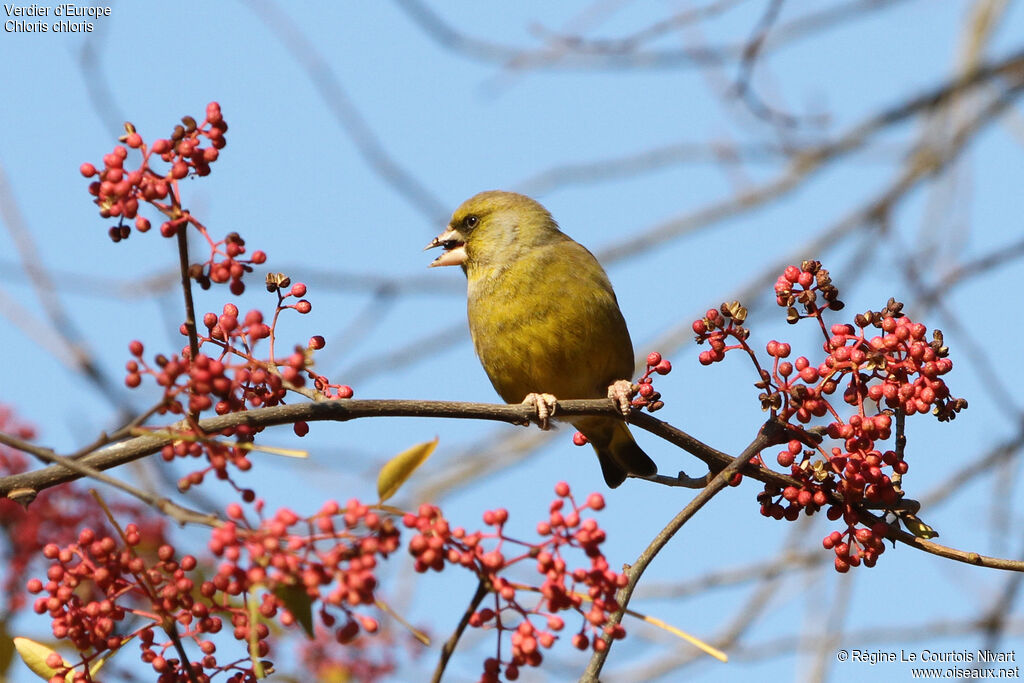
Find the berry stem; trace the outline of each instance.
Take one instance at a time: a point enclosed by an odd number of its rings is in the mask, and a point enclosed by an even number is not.
[[[189,341],[190,355],[193,361],[199,357],[199,343],[198,339],[194,305],[189,274],[189,262],[187,232],[183,230],[178,230],[177,237],[180,269],[186,316],[184,324],[188,333]]]

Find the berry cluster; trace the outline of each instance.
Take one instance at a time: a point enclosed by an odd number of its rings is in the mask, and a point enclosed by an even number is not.
[[[742,326],[746,319],[747,311],[737,301],[729,304],[723,303],[719,310],[709,309],[703,318],[694,322],[692,328],[695,333],[698,344],[708,343],[709,349],[699,352],[698,359],[702,365],[709,365],[724,360],[726,352],[737,349],[743,349],[750,332]],[[731,336],[738,342],[728,346],[727,341]]]
[[[645,371],[633,386],[634,393],[631,403],[632,407],[639,410],[646,408],[650,413],[661,409],[665,405],[660,392],[656,391],[653,385],[653,374],[666,375],[670,373],[672,369],[670,361],[664,359],[660,353],[655,351],[647,355]],[[582,432],[576,431],[573,436],[573,443],[577,446],[583,446],[590,442]]]
[[[74,482],[58,489],[52,488],[41,491],[28,507],[9,498],[0,499],[0,527],[3,544],[0,553],[4,558],[2,590],[8,618],[26,605],[26,599],[23,589],[30,571],[45,547],[52,543],[72,543],[78,536],[77,530],[83,525],[93,528],[105,528],[106,520],[104,514],[88,491]],[[149,508],[132,501],[116,500],[108,504],[112,510],[137,520],[159,544],[164,541],[164,518],[153,514]],[[29,462],[24,454],[0,444],[0,477],[28,472]],[[8,407],[0,405],[0,431],[28,441],[34,438],[34,430],[31,426],[18,422]]]
[[[125,135],[119,140],[125,144],[117,146],[103,158],[103,170],[98,170],[92,163],[83,163],[79,169],[85,178],[99,177],[89,185],[89,191],[95,198],[94,202],[100,207],[100,215],[105,218],[115,217],[120,219],[119,224],[110,230],[110,237],[116,242],[127,238],[131,231],[125,220],[134,220],[136,228],[141,232],[147,232],[151,226],[150,221],[138,214],[140,200],[169,211],[173,205],[159,203],[174,199],[176,182],[191,174],[202,176],[210,174],[210,164],[218,158],[219,152],[226,144],[225,134],[227,127],[217,103],[212,101],[207,107],[205,121],[199,126],[191,116],[183,117],[181,124],[177,125],[169,138],[156,140],[151,146],[147,146],[132,124],[125,123]],[[184,216],[175,216],[161,227],[161,233],[166,237],[172,237],[189,219]],[[128,147],[139,150],[143,156],[139,167],[130,171],[123,168],[128,154]],[[166,173],[158,173],[149,165],[154,154],[170,165]],[[202,138],[206,138],[210,146],[202,147]]]
[[[159,674],[158,681],[208,680],[223,672],[231,682],[251,681],[273,666],[267,661],[271,620],[302,627],[309,636],[328,630],[334,643],[344,646],[381,628],[377,620],[363,611],[377,604],[377,564],[400,548],[400,531],[391,509],[383,510],[350,500],[344,508],[332,501],[307,518],[285,508],[265,518],[263,501],[255,501],[255,521],[236,503],[226,507],[226,522],[212,531],[208,548],[222,563],[215,570],[190,555],[179,558],[158,532],[130,524],[116,535],[86,528],[69,544],[47,543],[42,554],[51,562],[45,578],[28,581],[36,613],[50,615],[54,637],[70,640],[82,657],[70,667],[55,657],[52,665],[61,680],[92,681],[90,668],[137,636],[142,658]],[[460,527],[452,528],[438,508],[428,505],[402,517],[403,525],[416,531],[407,544],[418,572],[439,571],[452,564],[470,569],[487,588],[494,602],[470,614],[471,627],[498,629],[497,654],[485,662],[482,680],[516,679],[522,666],[540,666],[543,649],[551,648],[565,627],[562,612],[575,611],[581,624],[570,640],[579,649],[607,647],[604,635],[618,640],[626,636],[622,626],[609,624],[610,616],[621,608],[615,596],[628,580],[613,570],[600,550],[606,535],[594,520],[583,516],[586,510],[598,511],[604,508],[604,498],[596,493],[577,504],[566,482],[559,483],[546,520],[538,524],[539,543],[520,542],[506,535],[507,510],[486,511],[484,521],[491,531],[470,533]],[[211,636],[223,631],[246,645],[251,657],[226,663],[218,662]],[[535,588],[510,581],[505,574],[512,566],[531,566],[544,578]],[[391,661],[363,661],[353,655],[351,666],[387,671]],[[585,566],[571,568],[567,555],[574,548],[588,558]],[[183,642],[197,649],[193,662],[181,648]],[[509,650],[502,654],[505,632]]]
[[[216,358],[200,353],[193,364],[189,347],[185,347],[179,355],[169,358],[161,354],[154,357],[154,365],[149,365],[143,358],[144,346],[138,341],[131,342],[128,349],[135,358],[126,364],[126,385],[132,388],[139,386],[143,375],[151,375],[165,390],[161,412],[184,414],[186,407],[180,398],[187,396],[187,411],[196,414],[213,408],[217,414],[243,411],[250,407],[272,406],[282,402],[288,389],[301,389],[309,378],[323,398],[349,398],[353,395],[350,387],[333,383],[313,370],[313,353],[325,347],[325,339],[318,335],[311,338],[305,347],[295,346],[291,354],[283,359],[274,356],[274,335],[280,314],[290,309],[306,315],[313,307],[304,297],[308,289],[301,282],[286,289],[273,289],[279,297],[271,325],[267,325],[261,311],[253,308],[240,319],[240,311],[235,304],[225,304],[220,315],[208,311],[201,320],[207,332],[198,336],[198,347],[210,346],[216,350]],[[257,358],[257,347],[262,339],[269,339],[268,359]],[[179,332],[186,337],[189,330],[183,324]]]
[[[234,672],[229,681],[255,680],[254,666],[268,671],[272,663],[241,660],[221,665],[214,654],[217,648],[209,638],[230,623],[232,636],[261,658],[269,654],[269,620],[276,618],[285,625],[301,624],[311,635],[314,604],[322,626],[331,630],[336,643],[348,644],[361,632],[376,633],[378,621],[355,610],[375,603],[377,558],[385,558],[399,547],[399,532],[391,518],[384,516],[353,499],[343,510],[336,502],[327,502],[317,514],[305,519],[286,509],[251,526],[239,504],[228,505],[228,522],[212,531],[209,549],[224,561],[212,574],[191,555],[175,558],[175,549],[165,543],[154,549],[142,540],[149,536],[133,524],[126,527],[119,543],[115,535],[98,534],[90,528],[83,529],[75,541],[63,547],[51,542],[42,551],[51,562],[45,580],[31,579],[27,590],[36,595],[35,612],[50,615],[54,637],[69,640],[82,657],[73,667],[75,680],[91,680],[90,665],[138,636],[142,659],[159,672],[158,682],[191,680],[185,668],[190,667],[195,680],[208,681],[217,673]],[[192,641],[198,649],[198,661],[184,662],[175,656],[173,639],[159,640],[157,633],[175,627],[179,641]],[[51,666],[63,676],[69,672],[57,657]]]
[[[260,250],[254,251],[248,260],[238,258],[246,253],[245,242],[237,232],[228,233],[223,240],[214,241],[202,227],[200,232],[206,237],[210,251],[210,255],[205,262],[190,264],[187,274],[204,290],[209,289],[213,283],[220,284],[229,283],[229,290],[236,295],[240,295],[246,290],[242,277],[253,270],[252,265],[260,265],[266,262],[266,253]]]
[[[205,600],[209,596],[204,586],[197,595],[194,580],[188,575],[198,567],[197,559],[189,554],[175,560],[175,548],[162,544],[153,552],[147,551],[142,539],[149,536],[132,523],[123,530],[120,543],[115,537],[84,528],[76,541],[63,547],[51,542],[43,549],[44,556],[51,561],[46,580],[33,579],[28,582],[28,591],[40,595],[33,604],[36,613],[49,613],[54,637],[71,641],[81,656],[81,661],[67,669],[59,655],[52,655],[47,663],[58,672],[51,681],[64,681],[67,674],[76,681],[91,681],[90,664],[116,651],[137,635],[143,661],[149,663],[158,674],[158,683],[168,683],[186,680],[209,681],[212,673],[234,671],[231,681],[249,680],[251,671],[240,662],[220,664],[215,655],[216,646],[208,637],[222,630],[223,620]],[[199,661],[185,663],[179,658],[167,655],[176,653],[172,637],[158,639],[157,633],[173,628],[178,630],[176,637],[193,642],[199,651]]]
[[[85,178],[95,178],[88,188],[103,218],[115,218],[119,221],[109,229],[109,236],[116,243],[131,235],[130,221],[140,233],[150,231],[151,221],[140,213],[141,204],[147,203],[165,217],[160,227],[160,234],[169,238],[191,225],[205,238],[211,254],[204,262],[191,265],[187,274],[206,290],[212,283],[230,283],[230,290],[237,296],[244,291],[243,275],[252,270],[252,265],[265,263],[266,253],[256,250],[248,260],[240,258],[246,253],[244,240],[236,233],[231,233],[223,240],[214,240],[203,225],[182,206],[178,182],[190,176],[207,176],[226,143],[225,134],[228,128],[217,102],[211,102],[206,109],[205,119],[200,124],[191,116],[184,116],[168,138],[160,138],[148,146],[131,123],[125,123],[125,134],[111,152],[104,156],[102,171],[88,161],[78,168]],[[140,151],[141,159],[137,168],[125,169],[129,148]],[[151,166],[158,158],[169,166],[162,173]]]
[[[654,389],[652,374],[665,375],[670,373],[672,368],[671,363],[656,351],[650,353],[646,359],[645,373],[636,382],[637,394],[632,401],[632,407],[639,409],[645,408],[650,412],[654,412],[664,407],[664,403],[661,399],[661,394]]]
[[[483,522],[494,529],[490,532],[468,532],[460,527],[451,529],[437,508],[423,504],[416,515],[406,514],[402,523],[418,532],[409,543],[409,549],[415,558],[417,571],[442,570],[446,562],[465,567],[476,573],[493,594],[493,605],[474,611],[468,623],[475,628],[492,627],[499,631],[497,655],[485,662],[481,681],[497,681],[503,666],[506,679],[515,681],[522,666],[539,666],[543,659],[541,651],[553,645],[565,624],[559,612],[573,610],[581,615],[581,625],[571,642],[579,649],[606,647],[602,632],[618,640],[626,635],[622,625],[608,626],[609,617],[620,608],[615,593],[627,583],[626,576],[612,571],[600,548],[606,535],[592,518],[583,519],[580,513],[587,509],[598,511],[605,506],[601,494],[591,494],[581,506],[576,503],[567,484],[561,481],[555,488],[557,498],[550,504],[548,520],[538,523],[537,532],[544,540],[536,544],[525,544],[510,538],[503,532],[509,514],[504,508],[485,512]],[[499,574],[528,559],[536,560],[536,571],[545,578],[539,589],[540,599],[528,608],[519,601],[522,593],[535,590],[511,582]],[[563,555],[570,548],[578,548],[590,559],[589,567],[570,569]],[[509,630],[510,653],[503,657],[501,634]],[[510,556],[505,549],[506,544],[525,547]],[[543,620],[541,628],[533,620]]]
[[[822,432],[841,445],[805,448],[803,443],[817,443],[818,438],[793,439],[775,459],[797,483],[783,488],[768,484],[758,497],[763,515],[793,521],[803,512],[810,514],[824,507],[830,520],[843,520],[847,527],[826,537],[823,545],[836,553],[835,566],[840,573],[859,565],[873,566],[884,549],[882,542],[888,532],[887,524],[861,520],[861,509],[895,510],[903,497],[901,480],[908,470],[901,448],[889,449],[879,446],[893,437],[896,420],[915,414],[933,413],[941,421],[949,420],[968,405],[965,400],[952,397],[942,377],[953,368],[939,331],[935,331],[930,342],[926,340],[927,328],[903,315],[902,304],[891,299],[884,309],[855,315],[853,324],[825,325],[823,313],[844,308],[829,274],[817,261],[806,261],[799,267],[789,265],[774,286],[778,304],[787,309],[788,322],[814,318],[822,329],[824,358],[817,364],[802,355],[790,363],[791,345],[772,339],[765,348],[772,361],[771,370],[763,369],[748,342],[749,330],[743,327],[747,312],[738,303],[724,304],[693,324],[698,343],[709,343],[710,349],[701,352],[699,361],[706,365],[721,361],[730,349],[746,351],[759,375],[760,402],[780,419],[802,430],[817,417],[827,419]]]
[[[158,413],[199,415],[211,409],[219,415],[283,403],[288,390],[299,391],[311,380],[322,398],[350,398],[354,392],[346,385],[334,384],[313,370],[313,353],[326,345],[322,336],[313,336],[305,347],[296,346],[290,355],[282,359],[274,358],[274,334],[280,314],[289,308],[303,314],[310,312],[311,304],[304,297],[307,290],[303,283],[290,284],[284,276],[276,276],[285,286],[273,285],[278,298],[271,325],[267,325],[261,311],[252,309],[242,317],[236,305],[226,303],[220,315],[208,311],[201,320],[206,332],[198,336],[199,348],[214,348],[216,355],[199,354],[193,363],[189,346],[171,358],[159,353],[150,365],[144,358],[144,345],[136,340],[128,345],[134,358],[126,363],[126,385],[133,388],[140,386],[143,376],[150,376],[164,391]],[[222,436],[236,438],[239,443],[233,447],[211,440],[194,430],[182,433],[181,438],[161,451],[164,458],[208,456],[208,467],[190,473],[178,483],[182,489],[202,482],[206,474],[212,471],[221,479],[229,479],[227,467],[232,464],[241,471],[249,470],[248,448],[258,430],[246,424],[220,432]],[[266,338],[269,347],[266,359],[257,355],[259,343]],[[308,433],[308,424],[300,422],[293,426],[299,437]],[[184,324],[180,333],[188,335]],[[244,496],[251,502],[251,491]]]
[[[286,625],[303,623],[303,613],[319,602],[318,616],[322,625],[331,630],[339,643],[350,643],[360,632],[375,633],[379,626],[375,618],[357,613],[357,608],[375,605],[377,558],[385,558],[399,547],[400,534],[392,519],[353,499],[343,508],[330,500],[313,516],[303,519],[289,509],[279,510],[271,519],[261,519],[258,527],[249,524],[240,505],[232,504],[226,509],[230,522],[212,532],[209,548],[215,556],[225,558],[210,584],[221,595],[225,607],[238,595],[266,589],[259,611],[262,618],[274,618],[281,610],[280,621]],[[237,612],[233,618],[237,638],[243,636],[239,630],[248,627],[248,615]],[[312,633],[309,622],[303,625]],[[338,612],[344,620],[338,624]]]

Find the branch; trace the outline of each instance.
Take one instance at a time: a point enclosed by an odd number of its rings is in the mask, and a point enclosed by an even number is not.
[[[199,346],[191,284],[189,273],[190,268],[188,250],[188,237],[186,229],[182,226],[177,232],[177,241],[179,260],[180,280],[183,292],[186,317],[184,322],[188,335],[191,358],[196,360],[199,356]]]
[[[173,519],[183,526],[189,522],[209,526],[220,526],[223,522],[216,515],[204,513],[184,507],[166,498],[144,490],[120,480],[70,457],[57,454],[50,449],[42,448],[0,432],[0,443],[31,454],[45,462],[54,464],[82,477],[86,477],[109,485],[131,495]],[[28,488],[12,490],[7,497],[24,505],[30,504],[37,494],[36,490]]]
[[[20,209],[4,168],[0,164],[0,221],[6,226],[20,258],[21,265],[36,293],[51,327],[40,336],[49,339],[47,346],[54,350],[54,354],[60,361],[70,365],[96,387],[100,394],[123,415],[130,414],[130,405],[116,384],[103,371],[80,330],[60,300],[54,280],[47,270],[33,235]],[[58,343],[49,340],[52,336]]]
[[[448,212],[446,206],[417,178],[390,155],[379,137],[352,101],[330,64],[310,38],[304,34],[292,18],[274,3],[263,0],[247,0],[246,4],[305,71],[313,86],[337,121],[356,147],[363,160],[376,175],[429,220],[446,219]]]
[[[434,417],[461,419],[479,419],[526,425],[536,421],[536,411],[531,406],[446,401],[341,399],[262,408],[203,419],[196,423],[204,434],[215,434],[244,424],[257,429],[303,421],[343,421],[372,417]],[[191,430],[186,421],[180,421],[151,436],[141,436],[123,440],[96,450],[81,457],[80,462],[98,470],[108,470],[159,452],[163,447],[174,443],[175,439],[167,434],[167,430]],[[19,489],[35,492],[74,480],[81,477],[59,465],[39,470],[0,478],[0,495],[10,497],[11,492]],[[569,416],[588,415],[621,415],[613,403],[606,399],[560,401],[558,405],[559,415]],[[5,444],[32,454],[39,447],[11,436],[5,436]]]
[[[718,0],[703,7],[689,8],[626,36],[610,39],[589,39],[574,35],[549,35],[545,45],[533,50],[509,44],[479,39],[471,32],[463,32],[446,21],[421,0],[395,0],[399,7],[432,39],[444,47],[472,59],[519,69],[653,69],[684,68],[717,65],[734,62],[742,58],[746,44],[741,42],[698,48],[641,49],[645,45],[687,26],[716,17],[741,4],[743,0]],[[783,25],[767,41],[767,48],[775,49],[785,44],[843,24],[847,20],[871,13],[907,0],[853,0],[798,17]]]
[[[679,513],[668,524],[652,541],[633,565],[626,569],[628,583],[618,593],[619,610],[612,614],[605,628],[620,624],[633,592],[643,573],[660,551],[683,525],[713,497],[727,486],[732,479],[749,461],[762,450],[776,443],[780,443],[779,439],[786,436],[787,431],[777,423],[768,422],[759,432],[754,441],[745,449],[741,455],[720,471],[710,483]],[[600,649],[596,648],[584,673],[581,677],[581,681],[598,681],[600,672],[606,660],[612,644],[611,636],[606,633],[603,637],[606,646]]]
[[[787,167],[775,177],[727,199],[704,206],[691,213],[664,222],[634,236],[629,242],[605,249],[595,255],[605,265],[646,252],[677,237],[770,203],[808,181],[828,165],[863,147],[872,135],[921,113],[929,112],[980,86],[1001,78],[1010,80],[1004,92],[994,99],[999,106],[986,108],[973,121],[961,128],[961,138],[954,147],[962,147],[967,137],[1009,105],[1008,99],[1019,97],[1019,89],[1024,81],[1024,50],[1020,50],[999,61],[986,64],[967,74],[953,78],[937,87],[892,105],[854,125],[833,141],[798,151],[792,157]],[[896,186],[902,192],[937,169],[931,165],[937,161],[923,154],[908,160],[908,170],[903,173],[912,181],[906,187]]]
[[[488,420],[524,425],[538,422],[535,409],[523,404],[497,404],[395,399],[342,399],[263,408],[204,419],[196,423],[204,434],[213,434],[244,424],[257,429],[303,421],[340,421],[376,417],[421,417]],[[734,458],[707,445],[675,427],[649,415],[633,411],[627,421],[676,445],[704,461],[713,472],[740,472],[756,480],[781,486],[800,485],[797,481],[776,472],[749,464],[749,457]],[[127,439],[84,455],[77,462],[97,470],[107,470],[158,452],[176,440],[164,430],[158,434]],[[0,478],[0,496],[28,502],[41,490],[79,479],[82,475],[60,464],[38,470]],[[991,557],[974,552],[958,550],[918,538],[890,526],[889,538],[935,555],[979,566],[1024,572],[1024,562]],[[613,401],[607,399],[564,400],[557,404],[560,417],[592,415],[615,417],[622,415]],[[3,443],[32,454],[38,447],[9,435],[3,435]],[[787,427],[783,435],[772,433],[772,438],[797,439],[801,434]],[[880,519],[864,507],[860,507],[861,515],[872,522]],[[190,430],[186,421],[172,425],[170,429]],[[917,501],[904,500],[902,505],[917,508]],[[691,504],[695,504],[709,489],[705,489]]]
[[[472,615],[477,609],[484,598],[490,591],[490,587],[487,581],[480,579],[474,595],[462,616],[459,623],[452,635],[442,648],[441,655],[432,678],[432,683],[440,683],[447,664],[455,650],[458,642],[466,628]]]

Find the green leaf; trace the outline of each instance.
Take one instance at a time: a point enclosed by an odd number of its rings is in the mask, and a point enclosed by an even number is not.
[[[304,631],[311,640],[315,637],[312,613],[312,599],[303,587],[299,585],[278,585],[271,591],[284,605],[291,613],[302,627]]]
[[[418,444],[396,455],[383,466],[379,474],[377,486],[380,504],[392,497],[417,468],[421,466],[436,448],[440,438],[435,437],[432,441]]]
[[[57,670],[52,668],[46,663],[47,658],[55,651],[44,645],[25,637],[14,637],[13,642],[18,653],[30,670],[44,680],[48,681],[57,674]],[[62,658],[63,663],[67,668],[72,665]]]

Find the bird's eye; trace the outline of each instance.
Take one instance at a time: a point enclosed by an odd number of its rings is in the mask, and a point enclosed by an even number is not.
[[[464,218],[463,222],[464,228],[471,229],[477,226],[479,219],[477,215],[470,214]]]

